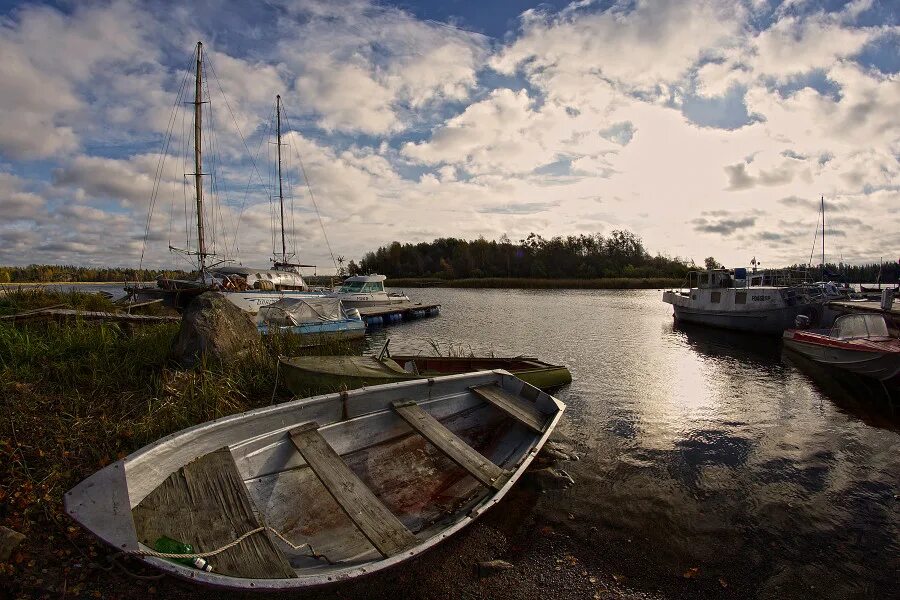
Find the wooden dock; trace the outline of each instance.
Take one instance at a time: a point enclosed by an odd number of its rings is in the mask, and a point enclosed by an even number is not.
[[[403,302],[389,305],[361,308],[357,309],[368,328],[378,327],[403,321],[440,315],[441,304],[427,304],[408,302]]]
[[[827,307],[838,312],[845,313],[867,313],[888,315],[896,318],[900,318],[900,301],[895,301],[890,311],[884,311],[881,307],[880,301],[849,301],[843,300],[841,301],[831,301],[827,303]]]

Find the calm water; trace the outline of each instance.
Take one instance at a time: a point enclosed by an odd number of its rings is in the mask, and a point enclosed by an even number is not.
[[[839,380],[782,355],[779,341],[701,329],[674,328],[670,310],[657,291],[496,290],[408,289],[416,300],[443,304],[442,316],[384,329],[370,340],[372,350],[389,334],[392,350],[431,353],[434,342],[445,354],[451,345],[468,353],[528,354],[569,365],[575,382],[557,395],[569,405],[561,430],[585,449],[588,456],[578,465],[579,479],[568,500],[578,522],[598,528],[599,537],[629,546],[622,554],[648,557],[639,569],[629,560],[609,560],[633,582],[646,576],[678,576],[693,565],[731,585],[763,597],[896,597],[900,574],[900,405],[894,417],[879,385],[859,388],[856,381]]]
[[[433,353],[432,343],[445,355],[450,347],[465,353],[508,355],[528,354],[569,365],[575,382],[557,394],[569,407],[560,429],[586,452],[585,459],[569,468],[578,481],[561,500],[579,528],[589,531],[610,569],[623,574],[636,589],[661,587],[693,566],[712,583],[721,577],[729,592],[760,597],[897,597],[900,577],[900,404],[893,415],[880,387],[835,377],[781,353],[780,341],[711,330],[674,328],[669,305],[662,304],[659,291],[503,290],[408,289],[416,301],[442,303],[443,315],[383,329],[367,342],[373,353],[389,334],[393,352]]]

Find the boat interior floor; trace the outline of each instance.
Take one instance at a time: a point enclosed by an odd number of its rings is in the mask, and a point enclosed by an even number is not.
[[[299,549],[280,541],[269,531],[251,535],[241,543],[209,559],[216,573],[245,578],[284,578],[378,560],[405,551],[466,518],[477,505],[500,489],[531,447],[545,415],[496,386],[487,386],[467,392],[483,401],[438,420],[416,402],[396,402],[377,418],[388,419],[397,434],[387,438],[359,436],[353,422],[367,416],[322,426],[312,422],[299,423],[276,434],[264,446],[223,448],[198,458],[172,474],[132,510],[139,541],[152,549],[154,541],[164,535],[191,544],[197,552],[214,550],[263,525],[273,528]],[[339,435],[361,438],[340,454],[328,442]],[[241,474],[238,465],[264,464],[263,468]]]

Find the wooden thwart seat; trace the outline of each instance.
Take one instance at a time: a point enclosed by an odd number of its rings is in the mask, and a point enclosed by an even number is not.
[[[506,481],[508,473],[483,456],[424,410],[416,402],[410,401],[393,403],[394,410],[414,429],[461,467],[467,471],[483,484],[494,489],[499,490]]]
[[[173,473],[132,511],[138,538],[151,548],[159,537],[166,536],[191,545],[196,552],[211,551],[232,542],[242,535],[263,525],[251,500],[230,451],[226,447],[200,457]],[[237,545],[208,559],[216,573],[237,577],[258,579],[293,578],[297,576],[284,554],[266,532],[260,532],[247,538]]]
[[[547,423],[547,416],[539,411],[533,406],[506,391],[495,383],[481,386],[475,386],[470,388],[472,392],[525,425],[537,433],[543,433]]]
[[[312,470],[355,525],[384,557],[393,556],[417,544],[418,540],[403,524],[350,469],[319,432],[317,423],[308,423],[290,431],[291,440]]]

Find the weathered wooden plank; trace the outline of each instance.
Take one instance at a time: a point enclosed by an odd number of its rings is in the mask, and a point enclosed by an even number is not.
[[[456,463],[485,485],[494,489],[500,489],[506,479],[507,472],[486,458],[425,411],[416,402],[393,402],[393,408],[407,423]]]
[[[472,392],[538,433],[543,433],[547,422],[547,417],[533,406],[506,391],[494,383],[489,385],[471,387]]]
[[[418,544],[417,539],[350,469],[335,451],[319,433],[317,424],[310,423],[290,431],[293,443],[316,475],[353,522],[379,552],[387,558]]]
[[[223,448],[197,459],[171,475],[132,511],[137,534],[142,543],[152,548],[156,540],[163,535],[190,545],[198,552],[214,550],[223,546],[263,524],[252,503],[228,448]],[[236,546],[208,559],[216,573],[238,577],[259,579],[274,578],[294,578],[296,574],[284,554],[269,536],[269,532],[261,532],[248,537]]]
[[[60,320],[77,318],[87,321],[106,321],[140,323],[153,323],[176,322],[180,321],[180,317],[172,316],[140,315],[133,315],[125,313],[118,313],[86,311],[71,309],[41,309],[12,315],[0,316],[0,320],[14,322],[41,319],[56,319]]]

